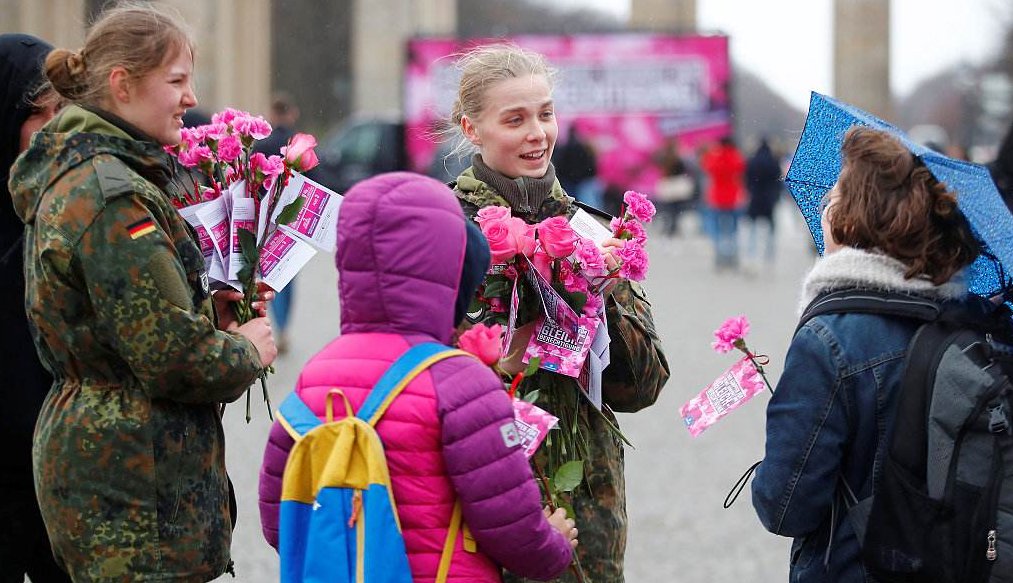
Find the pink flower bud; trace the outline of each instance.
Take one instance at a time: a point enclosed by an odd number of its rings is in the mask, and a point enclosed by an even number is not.
[[[280,150],[285,159],[286,164],[298,171],[304,172],[316,166],[319,162],[314,150],[317,144],[316,140],[313,136],[303,133],[296,133],[289,141],[287,145]]]
[[[463,350],[475,355],[485,364],[491,366],[499,362],[502,354],[502,326],[498,324],[490,327],[480,323],[475,325],[460,335],[458,339],[458,346]]]

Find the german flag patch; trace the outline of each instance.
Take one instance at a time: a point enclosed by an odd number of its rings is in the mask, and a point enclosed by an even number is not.
[[[143,236],[154,232],[156,229],[154,222],[151,218],[145,218],[132,224],[127,227],[128,232],[131,238],[135,240]]]

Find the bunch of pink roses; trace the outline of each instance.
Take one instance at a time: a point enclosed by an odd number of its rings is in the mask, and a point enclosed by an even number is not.
[[[260,260],[264,246],[280,225],[292,223],[306,200],[299,196],[274,217],[282,192],[294,172],[306,172],[318,164],[313,136],[300,133],[293,136],[278,156],[252,152],[255,142],[271,135],[273,127],[261,117],[239,110],[228,108],[213,115],[211,123],[181,130],[182,139],[179,144],[165,148],[188,172],[190,183],[178,191],[173,203],[184,217],[196,230],[210,278],[223,284],[243,289],[244,299],[234,306],[240,324],[254,318],[252,303],[257,297]],[[264,399],[270,407],[263,375]],[[251,419],[247,395],[247,420]]]
[[[190,175],[193,189],[180,192],[174,203],[179,208],[214,199],[222,195],[235,183],[244,181],[246,195],[259,201],[264,198],[262,188],[270,192],[274,190],[280,176],[282,186],[293,171],[305,172],[319,164],[314,149],[317,141],[311,135],[300,133],[295,135],[279,155],[266,156],[252,151],[255,142],[267,138],[272,132],[272,126],[261,117],[237,109],[227,108],[212,116],[212,123],[181,130],[182,139],[179,144],[165,147],[166,151],[175,156],[182,166],[195,170],[207,178],[207,184],[200,184],[194,175]]]
[[[505,298],[511,286],[505,285],[526,269],[527,262],[565,298],[571,307],[587,316],[595,316],[602,306],[601,292],[610,279],[620,278],[641,281],[645,278],[649,262],[645,247],[646,231],[642,223],[650,222],[655,214],[655,207],[643,194],[628,190],[624,196],[623,212],[611,222],[612,235],[625,243],[613,253],[619,263],[617,268],[609,271],[601,248],[594,242],[577,234],[566,217],[560,216],[548,218],[534,225],[527,224],[521,218],[512,216],[510,207],[490,205],[478,210],[476,221],[489,243],[493,264],[501,266],[502,281],[489,280],[481,296],[492,305],[494,312],[506,312]]]

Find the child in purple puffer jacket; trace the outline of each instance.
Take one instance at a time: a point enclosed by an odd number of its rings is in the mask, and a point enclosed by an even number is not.
[[[375,427],[384,444],[396,504],[414,581],[434,581],[455,502],[461,501],[464,521],[477,544],[477,552],[467,552],[458,536],[447,581],[499,582],[502,568],[528,578],[547,580],[560,575],[570,564],[577,531],[561,511],[546,518],[537,486],[522,450],[506,435],[513,422],[513,410],[500,378],[475,358],[453,357],[434,364],[408,384]],[[489,265],[489,250],[483,237],[465,218],[452,192],[439,181],[409,173],[390,173],[364,181],[350,190],[341,205],[338,222],[337,260],[342,333],[304,366],[294,391],[323,420],[327,391],[337,385],[357,411],[384,370],[410,347],[423,342],[449,343]],[[260,476],[260,506],[263,531],[269,543],[277,547],[280,492],[285,463],[294,441],[277,421],[272,427]]]

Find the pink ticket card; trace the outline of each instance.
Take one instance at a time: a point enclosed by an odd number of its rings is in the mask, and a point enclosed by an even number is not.
[[[260,257],[259,264],[263,281],[276,291],[281,291],[308,262],[316,253],[316,249],[307,243],[281,230],[276,230],[269,238],[265,244]]]
[[[305,202],[294,220],[281,228],[319,249],[333,252],[336,247],[336,239],[337,217],[343,196],[295,172],[283,190],[271,221],[276,222],[283,209],[298,198],[302,198]]]
[[[517,433],[517,438],[527,458],[531,458],[552,428],[558,423],[558,418],[541,409],[533,404],[520,399],[513,399],[514,421]]]
[[[256,205],[253,198],[240,198],[232,201],[232,214],[230,218],[228,274],[230,280],[238,280],[238,273],[245,266],[246,262],[242,254],[239,236],[239,230],[244,229],[255,237],[256,229]]]
[[[765,383],[747,355],[738,361],[696,396],[680,408],[679,412],[684,423],[692,436],[696,437],[706,429],[765,389]]]

